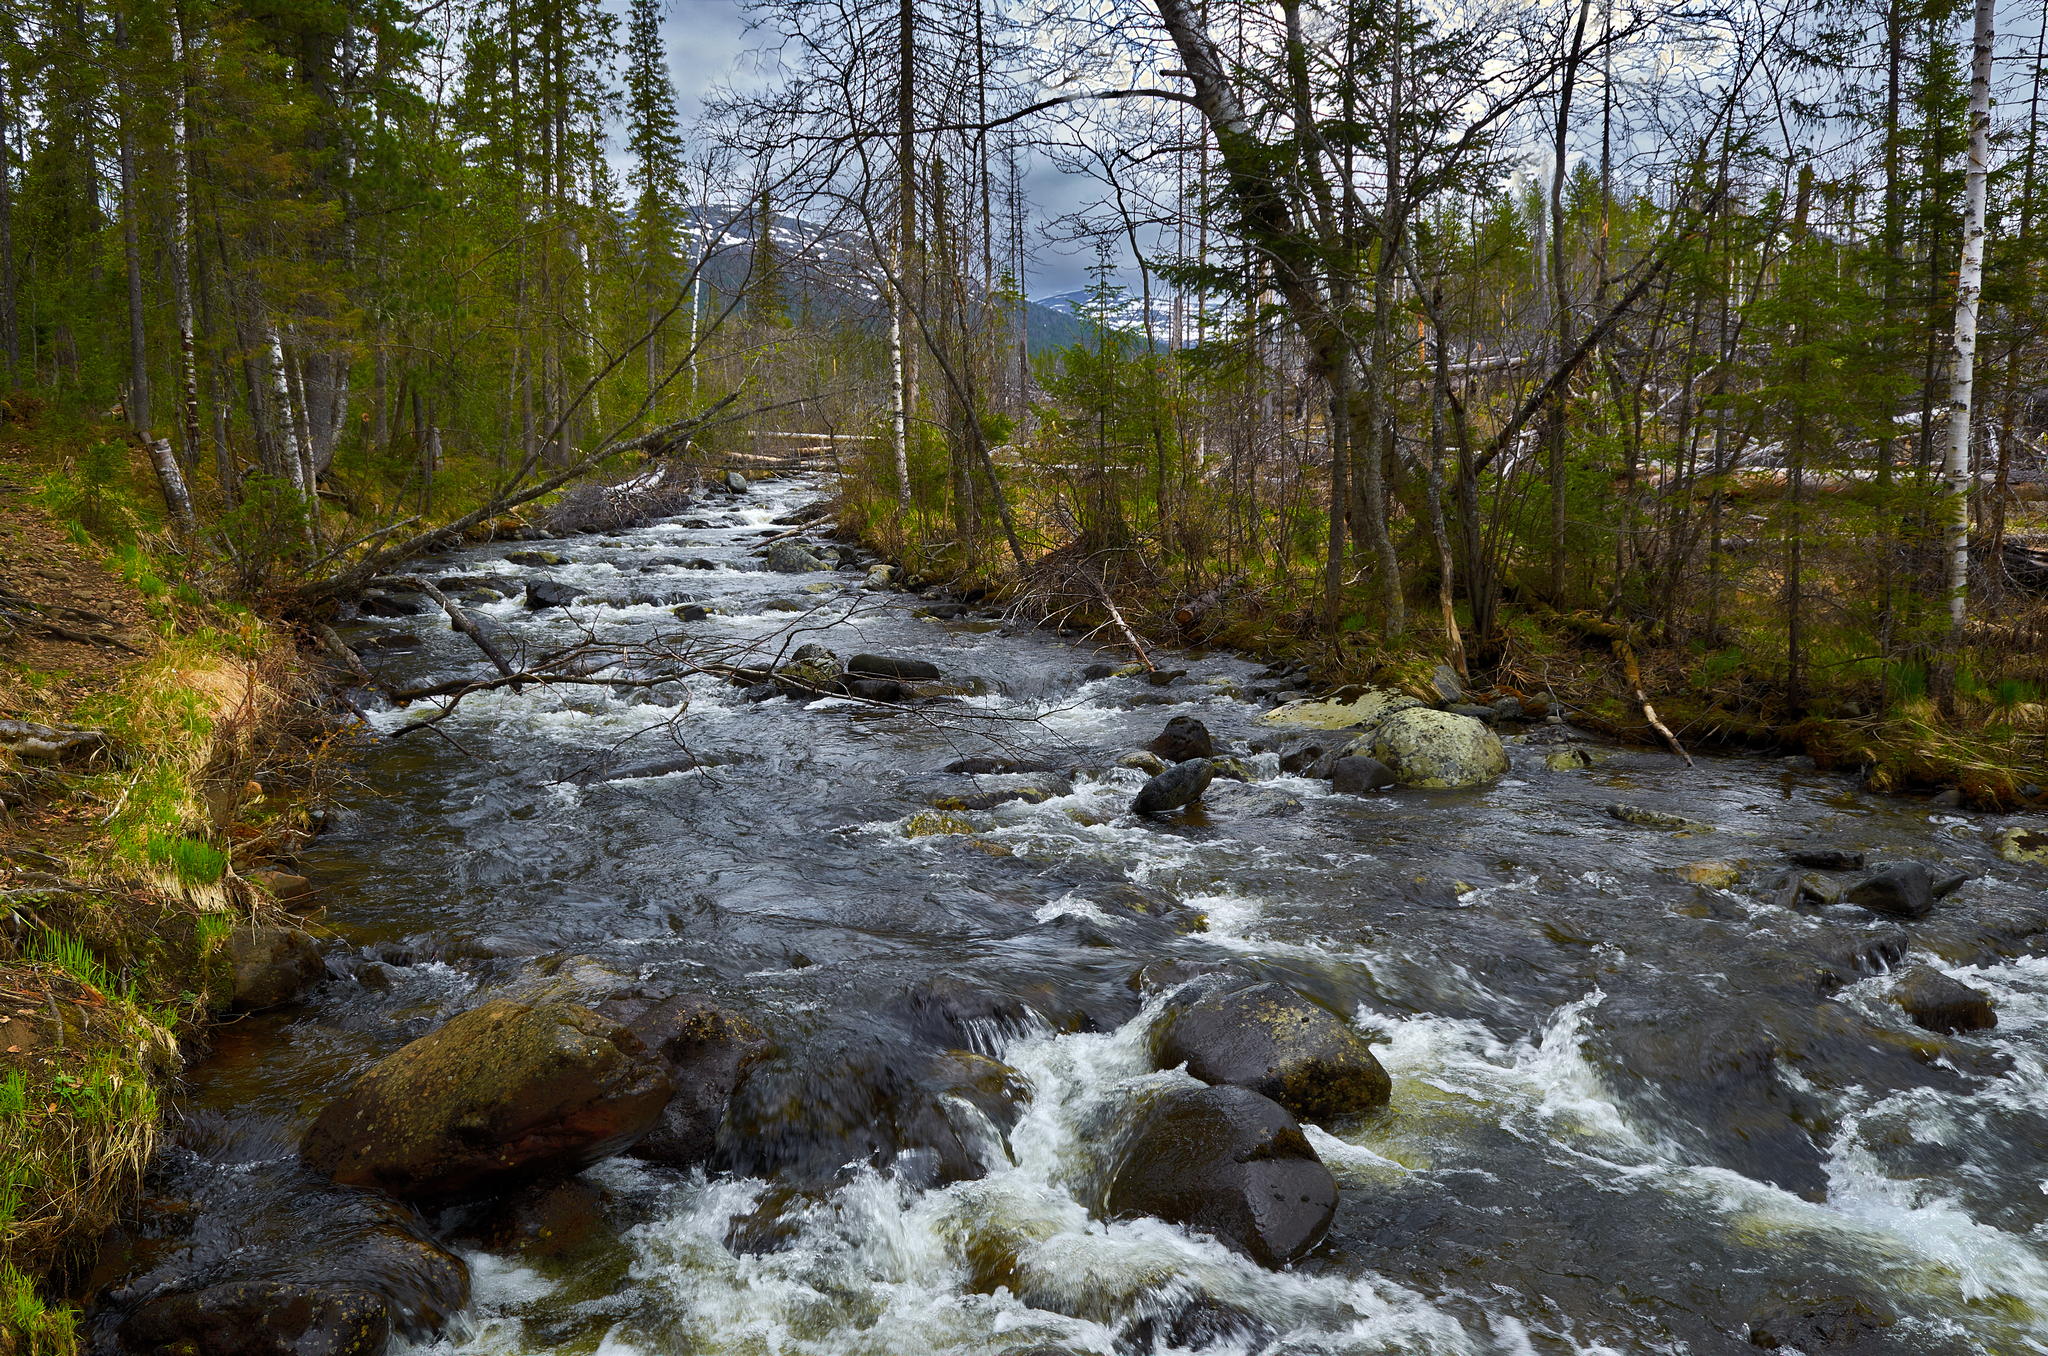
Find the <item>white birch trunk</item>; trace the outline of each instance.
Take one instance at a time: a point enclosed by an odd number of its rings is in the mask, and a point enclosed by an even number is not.
[[[181,11],[174,9],[170,25],[176,85],[174,122],[169,135],[172,187],[172,213],[170,261],[179,354],[179,422],[183,436],[185,465],[197,467],[201,438],[189,248],[191,234],[188,157],[186,144],[189,95]]]
[[[1994,0],[1975,0],[1973,62],[1969,112],[1969,150],[1963,244],[1959,268],[1951,360],[1952,368],[1946,472],[1952,495],[1947,536],[1951,625],[1959,628],[1965,620],[1967,601],[1969,511],[1971,480],[1970,433],[1974,358],[1984,251],[1990,90],[1994,37]]]
[[[268,335],[268,362],[272,387],[272,418],[279,440],[282,468],[294,489],[303,495],[307,492],[295,427],[290,390],[281,338],[273,326]]]
[[[905,375],[902,327],[904,303],[898,283],[901,279],[900,259],[891,263],[891,280],[889,345],[892,424],[892,449],[898,485],[899,508],[906,524],[911,511],[911,495],[907,459],[907,428],[905,404]]]

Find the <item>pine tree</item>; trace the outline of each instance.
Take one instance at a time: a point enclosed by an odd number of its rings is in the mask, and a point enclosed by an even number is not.
[[[648,328],[654,329],[675,279],[682,146],[674,89],[659,28],[660,0],[630,0],[627,19],[625,91],[627,147],[634,159],[626,180],[635,193],[632,209],[632,245],[640,263]],[[647,343],[645,354],[647,390],[651,397],[660,380],[661,347],[658,334]]]

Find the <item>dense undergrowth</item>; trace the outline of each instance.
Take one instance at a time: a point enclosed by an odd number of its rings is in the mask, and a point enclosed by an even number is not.
[[[1787,683],[1784,581],[1778,554],[1754,549],[1721,557],[1713,580],[1682,579],[1682,599],[1715,590],[1708,616],[1692,627],[1627,621],[1628,609],[1560,613],[1545,601],[1540,561],[1519,561],[1510,547],[1500,570],[1508,585],[1491,637],[1479,636],[1462,581],[1452,605],[1474,695],[1536,697],[1565,705],[1580,723],[1621,739],[1658,743],[1608,633],[1621,630],[1639,661],[1645,696],[1686,746],[1808,753],[1822,766],[1861,774],[1874,791],[1955,790],[1972,807],[2001,809],[2039,801],[2048,782],[2048,598],[1999,587],[1957,635],[1943,635],[1938,618],[1917,617],[1924,640],[1892,642],[1872,623],[1870,566],[1885,544],[1851,538],[1808,553],[1806,644],[1798,692]],[[1389,635],[1364,603],[1327,624],[1323,546],[1327,517],[1312,502],[1269,494],[1262,551],[1221,552],[1219,544],[1247,529],[1224,518],[1242,506],[1223,486],[1205,503],[1200,483],[1163,515],[1139,475],[1107,487],[1060,456],[1053,424],[1010,454],[1003,482],[1013,517],[1034,563],[1019,573],[1002,546],[997,517],[987,502],[966,522],[926,506],[945,503],[942,450],[913,448],[914,511],[901,513],[889,469],[871,453],[840,479],[839,530],[902,566],[907,575],[1005,599],[1036,619],[1091,633],[1105,647],[1120,643],[1098,595],[1080,582],[1074,558],[1084,557],[1142,638],[1176,647],[1223,647],[1268,660],[1305,664],[1321,685],[1374,684],[1421,689],[1433,666],[1454,657],[1430,570],[1419,568],[1409,586],[1407,626]],[[1417,503],[1396,526],[1405,561],[1431,551],[1424,509]],[[2048,530],[2048,512],[2037,502],[2016,504],[2004,524],[2009,534]]]

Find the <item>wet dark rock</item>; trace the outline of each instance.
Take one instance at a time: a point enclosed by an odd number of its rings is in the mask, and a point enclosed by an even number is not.
[[[946,766],[943,771],[950,774],[962,774],[979,775],[1048,772],[1053,770],[1052,764],[1036,759],[993,757],[971,757],[958,760]]]
[[[619,1023],[573,1003],[494,1000],[471,1010],[380,1062],[323,1110],[301,1143],[305,1163],[344,1185],[375,1187],[405,1199],[473,1193],[551,1173],[572,1173],[634,1144],[655,1125],[674,1088],[667,1071],[647,1056],[645,1044]]]
[[[1321,1124],[1386,1106],[1392,1083],[1363,1038],[1348,1023],[1283,986],[1269,983],[1207,994],[1169,1013],[1152,1035],[1152,1053],[1159,1068],[1186,1066],[1188,1074],[1206,1083],[1244,1087],[1275,1100],[1300,1119]]]
[[[1126,881],[1084,888],[1087,899],[1105,912],[1165,923],[1182,933],[1206,931],[1208,924],[1207,916],[1164,889]]]
[[[569,606],[576,602],[581,595],[581,591],[573,586],[553,581],[541,580],[528,580],[525,586],[525,604],[529,610],[539,610]]]
[[[1969,872],[1935,866],[1929,866],[1931,895],[1937,900],[1945,898],[1959,889],[1972,878]]]
[[[1307,1254],[1324,1237],[1335,1214],[1338,1188],[1290,1113],[1275,1102],[1241,1087],[1169,1089],[1151,1102],[1140,1125],[1123,1141],[1104,1205],[1111,1218],[1154,1216],[1210,1235],[1268,1267],[1281,1267]]]
[[[1134,798],[1131,808],[1134,813],[1149,815],[1163,813],[1183,807],[1199,799],[1213,779],[1213,770],[1207,760],[1200,758],[1184,762],[1148,780]]]
[[[959,1047],[988,1053],[1000,1048],[1005,1041],[1031,1028],[1033,1011],[1014,995],[999,993],[955,977],[941,976],[914,985],[890,1003],[889,1009],[919,1041],[941,1048]]]
[[[494,1203],[476,1231],[485,1250],[541,1259],[557,1258],[580,1249],[598,1237],[609,1192],[580,1177],[562,1181],[548,1181],[527,1185]]]
[[[393,1335],[422,1343],[469,1301],[469,1273],[462,1260],[434,1241],[416,1212],[388,1198],[324,1182],[298,1164],[289,1125],[260,1115],[193,1112],[167,1127],[148,1175],[153,1212],[111,1228],[97,1240],[98,1257],[86,1291],[94,1296],[80,1347],[107,1355],[124,1350],[142,1356],[174,1351],[182,1356],[375,1356]]]
[[[1357,795],[1394,786],[1397,781],[1391,769],[1374,759],[1356,756],[1347,756],[1336,760],[1331,769],[1332,790],[1338,793]]]
[[[1608,814],[1615,819],[1641,827],[1667,830],[1701,832],[1713,832],[1713,825],[1689,819],[1676,813],[1617,803],[1606,807]]]
[[[390,618],[417,616],[427,611],[430,606],[420,594],[396,594],[377,589],[366,589],[357,599],[356,608],[359,615],[367,617]]]
[[[751,703],[762,702],[782,695],[780,690],[774,682],[768,681],[746,686],[740,693],[740,700]]]
[[[540,550],[509,552],[503,559],[509,564],[525,567],[551,567],[569,564],[569,559],[551,551]]]
[[[1179,669],[1177,670],[1154,670],[1147,673],[1145,677],[1148,684],[1155,687],[1167,687],[1187,677],[1188,670]]]
[[[1917,1025],[1932,1031],[1951,1033],[1995,1028],[1997,1021],[1988,994],[1964,984],[1929,966],[1913,966],[1899,975],[1889,995],[1891,1000],[1905,1010]]]
[[[1185,715],[1172,718],[1160,735],[1154,738],[1147,747],[1153,752],[1169,762],[1177,763],[1210,758],[1215,752],[1213,740],[1205,725],[1197,719]]]
[[[1491,704],[1497,720],[1519,721],[1525,718],[1523,706],[1520,700],[1514,697],[1503,697]]]
[[[1500,718],[1500,713],[1493,707],[1467,703],[1453,703],[1443,708],[1450,714],[1460,715],[1479,720],[1490,725],[1496,723]]]
[[[721,568],[719,562],[704,557],[696,557],[681,562],[681,568],[697,571],[714,571]]]
[[[1856,1350],[1895,1322],[1895,1314],[1881,1302],[1867,1297],[1838,1297],[1800,1299],[1773,1305],[1750,1316],[1750,1344],[1766,1349],[1800,1351],[1810,1356]]]
[[[851,678],[843,680],[847,695],[865,701],[891,703],[901,703],[907,694],[903,685],[892,680],[871,678]]]
[[[1817,990],[1822,996],[1830,995],[1842,988],[1866,978],[1887,973],[1897,969],[1911,946],[1911,935],[1902,929],[1872,934],[1866,932],[1837,940],[1823,949],[1814,968]]]
[[[1962,796],[1960,790],[1955,788],[1950,788],[1935,794],[1930,798],[1929,805],[1936,808],[1953,808],[1960,807],[1962,803]]]
[[[732,1095],[712,1166],[743,1175],[773,1177],[793,1188],[821,1187],[842,1180],[848,1165],[865,1164],[894,1171],[919,1189],[978,1178],[1008,1161],[1005,1135],[1030,1099],[1030,1083],[1008,1065],[964,1049],[935,1052],[903,1049],[877,1040],[854,1040],[844,1043],[825,1042],[804,1051],[776,1053],[746,1069]]]
[[[378,1356],[389,1344],[392,1317],[383,1298],[363,1290],[301,1282],[269,1281],[236,1281],[156,1301],[141,1308],[120,1327],[122,1344],[134,1353],[201,1353],[205,1356]]]
[[[1842,901],[1845,891],[1840,884],[1816,872],[1787,871],[1780,874],[1773,883],[1770,894],[1772,902],[1782,907],[1791,908],[1806,905],[1814,907],[1828,907]]]
[[[1258,982],[1250,969],[1237,962],[1217,961],[1204,962],[1179,959],[1152,961],[1134,973],[1130,981],[1132,987],[1147,996],[1167,992],[1199,979],[1220,989],[1235,984],[1245,986]]]
[[[1118,666],[1106,663],[1097,663],[1085,667],[1081,672],[1081,677],[1086,681],[1097,681],[1113,677],[1117,671]]]
[[[1926,866],[1918,862],[1908,861],[1885,868],[1849,888],[1846,901],[1888,916],[1912,919],[1924,917],[1932,911],[1935,898],[1930,874]]]
[[[1118,1352],[1148,1353],[1161,1350],[1196,1351],[1225,1346],[1235,1351],[1261,1351],[1277,1334],[1273,1327],[1249,1311],[1203,1294],[1158,1309],[1150,1305],[1118,1336]]]
[[[1613,982],[1608,998],[1589,1013],[1583,1051],[1606,1085],[1630,1111],[1702,1161],[1717,1164],[1811,1200],[1825,1200],[1828,1184],[1824,1152],[1799,1117],[1812,1118],[1776,1074],[1781,1052],[1814,1038],[1814,989],[1796,973],[1768,976],[1758,968],[1735,969],[1731,962],[1728,974],[1698,984],[1664,975],[1638,986]]]
[[[1836,871],[1860,870],[1864,867],[1865,854],[1861,851],[1832,848],[1794,849],[1786,854],[1794,863],[1814,869]]]
[[[846,661],[846,670],[849,674],[873,678],[892,679],[901,682],[922,682],[935,681],[942,676],[939,667],[926,661],[916,659],[868,654],[859,654]]]
[[[369,992],[390,993],[400,973],[398,968],[380,961],[372,961],[363,964],[355,969],[353,977],[362,988]]]
[[[1223,784],[1213,784],[1205,796],[1204,805],[1236,819],[1285,817],[1300,813],[1305,807],[1298,798],[1276,788]]]
[[[697,604],[686,604],[672,608],[672,614],[680,620],[693,622],[706,620],[711,614],[710,610],[705,606]]]
[[[930,802],[936,809],[958,811],[981,811],[1012,802],[1034,804],[1074,794],[1073,784],[1066,779],[1050,773],[1023,773],[1019,774],[987,774],[957,789],[950,789],[933,796]]]
[[[766,1035],[750,1021],[703,995],[685,994],[658,1000],[638,997],[607,1000],[596,1005],[596,1012],[619,1022],[645,1043],[652,1057],[664,1062],[675,1091],[653,1129],[630,1150],[633,1156],[684,1168],[708,1161],[715,1150],[717,1132],[724,1119],[729,1096],[746,1066],[765,1056],[770,1047]]]
[[[234,1011],[243,1012],[269,1008],[291,1001],[308,987],[324,978],[327,972],[316,941],[300,929],[266,926],[235,929],[228,934],[222,948],[231,968],[233,988],[231,1006]]]

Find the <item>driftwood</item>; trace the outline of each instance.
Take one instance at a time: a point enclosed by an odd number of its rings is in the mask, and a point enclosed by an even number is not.
[[[494,644],[466,613],[461,609],[434,584],[421,575],[400,576],[401,581],[417,588],[427,594],[442,607],[455,629],[469,638],[484,654],[503,676],[512,677],[515,671]]]
[[[1645,719],[1675,755],[1679,756],[1690,766],[1695,766],[1689,754],[1673,733],[1658,716],[1645,693],[1639,667],[1630,642],[1630,628],[1578,614],[1570,615],[1556,614],[1558,620],[1571,629],[1586,635],[1608,640],[1616,656],[1621,660],[1629,690]]]
[[[58,729],[32,722],[0,718],[0,747],[22,758],[46,762],[61,762],[74,755],[94,753],[106,748],[109,742],[105,733],[97,730]]]

